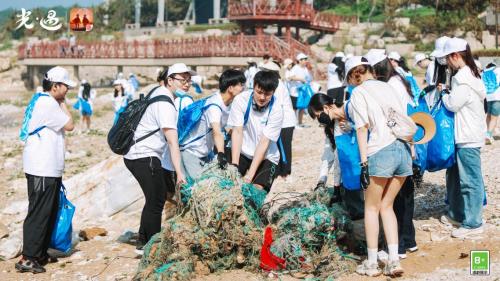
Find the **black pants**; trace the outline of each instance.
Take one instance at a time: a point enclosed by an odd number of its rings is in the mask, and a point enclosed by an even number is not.
[[[411,176],[406,178],[406,179],[400,191],[397,195],[394,202],[393,206],[398,223],[399,250],[399,254],[404,254],[408,248],[416,247],[415,232],[415,228],[413,223],[414,207],[414,184],[413,180]]]
[[[46,177],[42,177],[26,174],[28,189],[28,197],[29,203],[28,212],[23,225],[23,256],[27,258],[37,259],[47,255],[47,251],[49,247],[54,226],[57,216],[59,200],[59,194],[62,178]]]
[[[125,165],[139,183],[145,197],[145,204],[142,211],[139,230],[139,243],[146,244],[152,236],[161,231],[161,225],[162,213],[167,196],[167,192],[175,192],[175,185],[174,187],[167,185],[167,177],[164,170],[161,166],[160,160],[156,157],[147,157],[133,160],[124,159]]]
[[[276,176],[277,165],[273,163],[266,159],[264,159],[259,166],[256,172],[254,179],[252,179],[252,183],[261,186],[268,192],[270,191],[272,184]],[[244,176],[250,167],[252,160],[246,157],[241,154],[239,164],[239,171],[242,176]]]
[[[287,128],[282,128],[281,131],[280,136],[281,142],[283,146],[282,148],[284,151],[287,163],[283,163],[283,155],[281,155],[279,164],[278,167],[278,176],[287,176],[291,174],[292,158],[292,143],[294,127],[291,127]],[[280,148],[280,154],[283,152]]]
[[[340,190],[342,201],[343,204],[349,214],[351,220],[356,220],[364,218],[364,195],[362,190],[351,190],[347,189],[342,186]]]

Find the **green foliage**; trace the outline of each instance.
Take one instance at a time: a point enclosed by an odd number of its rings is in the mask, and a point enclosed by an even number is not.
[[[473,52],[473,54],[478,56],[481,57],[500,57],[500,49],[486,49],[482,50],[478,50]]]

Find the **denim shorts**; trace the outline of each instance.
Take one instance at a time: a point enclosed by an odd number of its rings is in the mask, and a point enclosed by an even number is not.
[[[492,115],[493,116],[499,116],[500,114],[500,101],[490,101],[488,102],[487,103],[487,109],[488,113]]]
[[[397,139],[396,141],[372,155],[368,157],[369,176],[388,178],[396,176],[402,177],[413,175],[411,153],[409,145]]]

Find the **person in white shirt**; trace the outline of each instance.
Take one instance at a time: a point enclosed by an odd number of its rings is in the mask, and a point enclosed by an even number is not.
[[[494,131],[497,126],[498,120],[498,116],[500,116],[500,69],[495,63],[491,63],[486,66],[485,71],[492,71],[496,79],[495,83],[497,89],[491,92],[487,92],[487,117],[486,122],[487,120],[487,125],[486,144],[493,144],[494,139],[493,137]]]
[[[387,124],[387,118],[382,107],[389,107],[402,114],[406,113],[406,107],[394,89],[387,83],[375,80],[373,69],[365,57],[354,56],[346,61],[346,79],[348,83],[355,86],[349,102],[349,114],[354,122],[356,131],[361,162],[361,176],[360,181],[365,193],[365,228],[367,241],[368,257],[357,269],[357,273],[364,275],[376,276],[382,273],[378,266],[377,259],[379,227],[379,214],[382,219],[389,255],[384,274],[395,276],[404,273],[399,261],[398,250],[398,231],[397,222],[393,208],[393,202],[407,176],[412,175],[412,162],[410,150],[408,145],[397,139]],[[324,107],[323,112],[315,112],[316,116],[323,119],[320,115],[327,113],[326,118],[335,119],[345,118],[345,111],[341,108],[333,107]]]
[[[407,177],[400,191],[396,197],[394,203],[394,210],[398,223],[398,234],[399,242],[398,253],[400,258],[406,258],[406,251],[414,252],[418,250],[415,235],[415,228],[413,223],[414,209],[414,189],[415,183],[413,177]],[[414,105],[413,96],[407,81],[402,75],[406,75],[402,68],[398,72],[395,67],[399,67],[398,61],[402,60],[397,53],[392,55],[386,56],[384,50],[372,49],[365,56],[373,68],[375,75],[379,81],[386,82],[390,84],[404,103],[405,107]],[[387,254],[384,250],[379,253],[379,258],[383,260],[386,259]],[[414,154],[413,146],[412,148],[412,154]]]
[[[283,112],[283,122],[279,140],[278,143],[280,151],[280,161],[278,167],[278,175],[287,181],[291,181],[294,179],[290,177],[292,169],[292,148],[293,132],[297,121],[288,90],[280,76],[279,83],[274,95],[282,106]],[[279,63],[273,61],[262,65],[261,68],[264,71],[274,71],[279,77],[281,68]]]
[[[451,38],[446,42],[440,57],[445,57],[448,66],[458,72],[452,77],[451,86],[451,92],[445,91],[442,97],[443,105],[450,111],[455,113],[455,127],[456,163],[451,167],[447,169],[446,176],[447,195],[449,203],[449,208],[446,215],[442,217],[442,221],[461,226],[450,234],[456,238],[467,238],[483,232],[482,212],[485,192],[481,166],[480,150],[484,143],[486,128],[484,105],[484,101],[486,97],[486,89],[481,79],[480,73],[473,59],[470,48],[466,40],[459,38]]]
[[[65,100],[68,89],[77,86],[75,82],[71,81],[67,70],[59,66],[49,69],[42,82],[43,93],[36,93],[27,109],[21,132],[21,138],[25,143],[23,154],[23,169],[27,179],[29,207],[23,226],[23,247],[21,260],[15,264],[16,271],[39,273],[45,272],[44,265],[49,262],[48,250],[58,211],[59,196],[64,168],[65,145],[64,136],[65,131],[72,131],[74,127],[73,120]]]
[[[276,175],[276,170],[280,159],[280,155],[277,143],[280,134],[283,121],[283,111],[282,106],[273,95],[279,84],[279,77],[276,73],[269,71],[260,71],[255,75],[254,82],[254,90],[243,92],[235,98],[232,105],[227,125],[232,127],[231,142],[231,163],[237,167],[245,182],[253,184],[269,192]]]
[[[435,45],[435,50],[429,55],[434,58],[434,66],[432,69],[432,80],[429,84],[436,87],[431,87],[432,91],[428,91],[425,97],[427,103],[430,109],[432,109],[439,99],[441,90],[445,87],[450,87],[450,81],[451,73],[447,65],[446,60],[442,55],[443,50],[445,44],[450,38],[446,36],[442,36],[436,40]]]
[[[246,83],[245,86],[246,90],[253,90],[253,80],[255,75],[258,71],[258,68],[256,62],[252,59],[254,58],[249,58],[247,61],[247,68],[244,73],[246,79]]]
[[[335,56],[330,64],[328,64],[328,71],[327,94],[331,97],[336,100],[343,100],[344,95],[345,91],[345,87],[343,82],[345,66],[345,56],[343,52],[337,52]]]
[[[425,83],[428,85],[432,85],[433,81],[434,61],[432,60],[423,53],[418,53],[415,55],[414,62],[414,66],[417,66],[426,71],[425,76]]]
[[[145,204],[142,212],[136,249],[140,251],[153,235],[161,231],[161,219],[165,201],[175,193],[175,185],[185,183],[185,177],[181,168],[181,157],[178,143],[177,124],[177,112],[173,103],[174,97],[173,93],[184,85],[189,82],[192,72],[184,65],[173,65],[168,70],[167,77],[164,81],[164,86],[158,85],[151,94],[150,98],[154,98],[162,95],[168,97],[170,101],[159,101],[148,106],[137,127],[134,134],[135,140],[156,131],[157,132],[131,146],[130,151],[123,157],[126,166],[138,182],[145,196]]]
[[[85,127],[84,131],[89,131],[91,123],[91,118],[93,111],[92,101],[96,98],[96,92],[86,80],[82,80],[79,88],[78,95],[78,108],[81,116],[80,125],[82,129]]]
[[[120,115],[125,109],[127,107],[129,100],[125,91],[125,89],[123,85],[123,80],[115,80],[113,83],[114,89],[112,102],[114,111],[115,112],[113,124],[117,122]]]
[[[197,75],[195,74],[197,73],[191,70],[183,63],[176,63],[168,68],[167,76],[172,76],[171,79],[173,79],[177,87],[173,93],[175,98],[175,106],[178,112],[185,108],[189,105],[194,101],[192,97],[188,94],[191,86],[192,82],[191,76]],[[186,69],[189,71],[185,73],[177,73],[177,69]],[[173,72],[170,70],[173,69]]]
[[[214,146],[217,152],[217,160],[220,168],[225,169],[227,165],[224,146],[224,133],[232,102],[235,97],[240,94],[243,89],[245,82],[245,76],[241,71],[233,69],[228,69],[222,73],[219,79],[219,91],[207,98],[205,105],[206,109],[203,113],[195,128],[191,131],[185,141],[180,144],[182,159],[182,167],[187,177],[194,179],[199,178],[206,164],[212,161]]]
[[[291,68],[291,72],[287,79],[290,85],[290,94],[293,106],[297,111],[298,127],[303,127],[303,121],[304,109],[297,109],[297,102],[299,93],[298,92],[298,88],[302,86],[305,83],[311,83],[312,77],[307,67],[308,57],[304,53],[299,53],[295,59],[299,62]]]

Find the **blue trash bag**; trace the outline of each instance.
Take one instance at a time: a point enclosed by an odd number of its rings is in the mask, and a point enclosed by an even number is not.
[[[296,89],[298,90],[297,107],[299,109],[307,109],[308,106],[311,98],[314,93],[309,83],[305,83]]]
[[[423,144],[417,144],[413,147],[415,148],[416,159],[413,160],[413,164],[417,165],[419,167],[422,174],[424,173],[427,167],[427,159],[428,143]],[[420,112],[429,113],[428,106],[424,97],[423,96],[416,100],[416,104],[414,107],[410,104],[407,105],[407,112],[409,116],[415,113]],[[423,137],[425,132],[421,127],[417,126],[417,131],[414,136],[414,141],[418,141]]]
[[[52,248],[62,252],[66,252],[71,249],[72,241],[72,219],[74,215],[75,210],[75,206],[66,198],[66,190],[64,186],[65,185],[61,185],[59,195],[59,204],[57,216],[54,226],[53,232],[51,238],[50,248]]]
[[[79,112],[81,105],[81,99],[80,97],[74,105],[73,104],[73,109],[78,110]]]
[[[420,87],[419,87],[417,82],[413,75],[409,74],[407,75],[405,75],[405,80],[409,83],[412,94],[415,96],[419,95],[421,91]]]
[[[427,156],[427,169],[430,173],[451,167],[455,162],[455,147],[454,124],[454,113],[446,109],[441,99],[440,99],[432,109],[431,114],[436,124],[436,133],[432,140],[428,143]]]
[[[350,133],[346,133],[341,135],[335,136],[335,141],[337,148],[338,158],[341,171],[341,175],[342,183],[345,188],[349,190],[359,190],[361,186],[360,181],[361,170],[360,163],[361,162],[360,157],[356,134],[356,133],[353,129]]]
[[[191,132],[199,123],[204,113],[208,108],[212,106],[216,106],[222,111],[219,105],[215,104],[206,104],[208,98],[201,99],[190,104],[181,110],[179,112],[177,127],[178,136],[180,145],[183,146],[198,140],[210,133],[211,129],[207,130],[205,133],[198,136],[186,143],[187,139]]]
[[[89,102],[83,99],[80,99],[80,108],[82,115],[88,116],[92,115],[92,108]]]
[[[499,81],[497,81],[496,75],[494,72],[495,68],[488,68],[483,72],[482,79],[486,89],[488,95],[494,93],[499,86]]]

